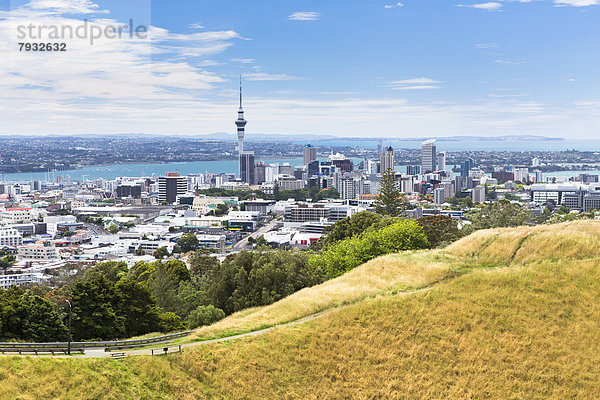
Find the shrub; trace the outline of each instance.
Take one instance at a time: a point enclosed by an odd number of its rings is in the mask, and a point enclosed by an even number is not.
[[[193,310],[186,319],[186,324],[188,329],[194,329],[200,326],[209,325],[224,318],[225,314],[223,310],[216,308],[212,305],[206,306],[200,306]]]
[[[407,250],[420,249],[429,247],[429,242],[421,227],[416,221],[405,219],[377,230],[371,228],[361,235],[342,240],[328,247],[318,254],[311,256],[309,260],[310,268],[328,279],[337,277],[365,262],[382,255]]]

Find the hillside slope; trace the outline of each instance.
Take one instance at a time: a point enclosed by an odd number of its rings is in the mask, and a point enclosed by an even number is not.
[[[7,357],[0,359],[0,398],[36,399],[41,398],[190,398],[503,398],[599,398],[600,391],[600,223],[592,221],[550,226],[495,230],[478,232],[454,244],[443,252],[421,252],[410,255],[424,262],[429,258],[441,259],[453,271],[462,271],[422,292],[408,295],[387,291],[385,296],[369,297],[304,324],[277,329],[259,336],[226,343],[202,345],[168,357],[139,357],[122,360],[44,359]]]

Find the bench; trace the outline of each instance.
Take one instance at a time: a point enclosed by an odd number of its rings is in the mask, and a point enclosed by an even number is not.
[[[122,358],[126,357],[126,353],[124,352],[113,352],[115,353],[111,353],[111,358]]]

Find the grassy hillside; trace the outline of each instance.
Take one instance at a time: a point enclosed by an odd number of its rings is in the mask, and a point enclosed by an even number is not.
[[[0,398],[36,399],[41,398],[164,398],[168,399],[217,398],[513,398],[600,398],[600,223],[590,221],[551,226],[478,232],[440,252],[422,252],[386,257],[366,264],[335,282],[306,290],[267,308],[236,316],[244,328],[236,328],[233,317],[226,327],[205,329],[203,334],[220,334],[228,329],[243,330],[261,323],[270,324],[336,304],[356,303],[300,325],[279,328],[260,336],[224,343],[202,345],[168,357],[142,357],[119,360],[0,358]],[[429,290],[402,296],[401,290],[426,286],[441,280]],[[250,317],[257,313],[265,318]]]

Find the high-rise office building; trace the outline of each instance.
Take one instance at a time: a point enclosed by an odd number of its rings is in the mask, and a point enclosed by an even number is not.
[[[320,170],[320,164],[318,160],[313,160],[307,164],[307,172],[309,177],[319,174]]]
[[[445,171],[446,169],[446,153],[444,152],[439,152],[437,156],[437,170],[440,171]]]
[[[166,202],[170,204],[175,203],[178,195],[184,195],[187,191],[187,181],[185,177],[181,177],[178,172],[167,173],[165,177],[159,177],[158,182],[159,190],[158,201],[162,203],[162,202]]]
[[[304,148],[304,166],[307,167],[309,166],[307,165],[313,161],[317,160],[317,154],[316,149],[313,145],[309,144],[307,144]]]
[[[419,165],[408,165],[407,168],[407,175],[419,175],[421,172],[421,166]]]
[[[461,163],[461,177],[468,177],[469,175],[469,171],[476,166],[474,160],[470,157]]]
[[[250,185],[255,185],[255,161],[254,152],[250,151],[245,151],[240,153],[239,157],[240,163],[240,175],[241,181]]]
[[[432,139],[426,141],[422,143],[422,172],[425,173],[432,172],[436,171],[436,157],[437,159],[436,140]]]
[[[266,171],[267,165],[263,162],[257,162],[255,166],[255,181],[254,183],[259,185],[264,183],[266,180]]]
[[[390,145],[386,150],[381,153],[380,158],[380,170],[382,174],[389,169],[395,170],[394,169],[394,151],[393,149]]]

